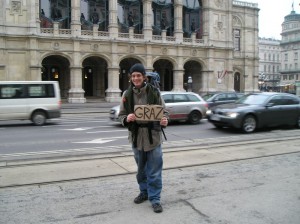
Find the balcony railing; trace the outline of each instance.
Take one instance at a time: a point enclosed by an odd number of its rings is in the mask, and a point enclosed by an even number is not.
[[[100,39],[107,40],[111,39],[110,34],[109,32],[100,31],[96,30],[81,30],[80,36],[76,36],[77,38],[88,39]],[[40,35],[42,36],[46,36],[67,37],[71,38],[72,36],[72,29],[42,28],[40,30]],[[128,32],[130,33],[118,33],[118,37],[113,39],[115,40],[126,41],[145,42],[146,41],[144,34],[136,34],[132,32]],[[147,41],[151,42],[160,43],[175,43],[179,42],[176,38],[177,37],[162,35],[152,35],[152,39]],[[194,35],[190,38],[184,38],[180,41],[180,44],[189,45],[200,45],[204,46],[204,39],[196,39]]]
[[[246,7],[257,8],[258,7],[258,3],[251,3],[249,2],[237,1],[234,0],[232,1],[233,5]]]

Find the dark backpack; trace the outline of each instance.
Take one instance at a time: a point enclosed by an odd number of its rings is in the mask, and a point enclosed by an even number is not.
[[[158,73],[156,72],[146,72],[146,75],[148,79],[148,83],[149,83],[153,86],[159,89],[160,89],[160,77]]]

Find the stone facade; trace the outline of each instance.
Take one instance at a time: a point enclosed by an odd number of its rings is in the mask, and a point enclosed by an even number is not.
[[[8,0],[0,2],[1,11],[0,16],[0,81],[13,80],[59,80],[62,97],[67,98],[69,103],[85,103],[87,97],[91,96],[111,102],[120,102],[121,93],[128,87],[128,70],[133,63],[139,62],[143,63],[148,71],[156,70],[161,76],[162,90],[184,91],[188,76],[192,76],[193,84],[192,90],[200,94],[217,91],[231,91],[250,92],[257,91],[259,62],[258,39],[258,11],[257,4],[230,0],[201,0],[202,10],[202,35],[199,39],[194,33],[188,38],[183,37],[182,20],[182,0],[174,0],[174,36],[168,36],[164,30],[160,35],[153,35],[151,24],[151,0],[143,0],[143,34],[137,34],[130,28],[128,33],[120,33],[118,27],[117,8],[118,0],[109,0],[109,25],[107,31],[98,31],[96,24],[92,30],[82,30],[80,19],[80,0],[71,0],[71,24],[70,29],[62,29],[58,22],[53,22],[53,28],[41,28],[39,0]]]
[[[280,81],[281,59],[281,53],[280,40],[278,40],[270,38],[259,38],[259,56],[260,60],[259,71],[259,80],[258,84],[261,91],[280,91]]]

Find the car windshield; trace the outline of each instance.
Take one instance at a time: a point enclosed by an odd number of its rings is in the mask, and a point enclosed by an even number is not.
[[[265,95],[253,94],[249,94],[251,95],[246,95],[237,100],[236,103],[240,104],[257,105],[263,104],[268,97],[269,99],[269,96]]]
[[[201,97],[205,100],[205,101],[212,97],[214,94],[207,94]]]

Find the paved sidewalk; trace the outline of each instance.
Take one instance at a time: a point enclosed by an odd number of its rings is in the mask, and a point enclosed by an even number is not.
[[[112,103],[108,102],[103,101],[105,100],[97,99],[87,99],[89,100],[85,103],[69,103],[64,101],[66,100],[63,100],[62,105],[62,112],[63,114],[70,113],[109,113],[110,109],[114,106],[121,104],[117,102]]]

